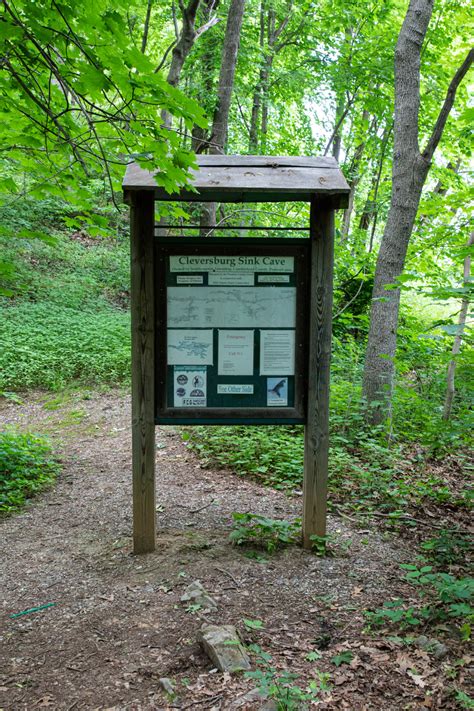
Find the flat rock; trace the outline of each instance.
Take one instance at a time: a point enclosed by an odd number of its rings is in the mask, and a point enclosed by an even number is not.
[[[258,688],[255,688],[238,697],[230,703],[229,707],[229,711],[233,711],[241,708],[251,703],[255,704],[259,702],[262,703],[267,700],[267,694],[263,690]]]
[[[244,670],[249,670],[251,667],[249,658],[243,646],[240,641],[236,628],[231,625],[217,625],[203,624],[198,634],[198,640],[206,653],[220,671],[232,673]]]
[[[200,581],[196,580],[187,587],[181,597],[181,602],[188,602],[191,604],[198,605],[202,608],[203,612],[210,612],[217,609],[217,603],[207,592]]]
[[[175,692],[174,687],[172,682],[169,678],[163,677],[159,679],[159,684],[168,695],[173,696],[175,695]]]
[[[433,655],[436,659],[440,659],[446,656],[448,652],[448,649],[445,644],[434,638],[429,638],[424,635],[421,635],[413,639],[413,644],[417,647]]]

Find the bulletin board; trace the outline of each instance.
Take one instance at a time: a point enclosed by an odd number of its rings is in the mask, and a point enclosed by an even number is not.
[[[308,239],[276,239],[162,237],[155,240],[155,289],[156,337],[155,350],[156,424],[293,424],[306,422],[306,400],[307,394],[310,243]]]

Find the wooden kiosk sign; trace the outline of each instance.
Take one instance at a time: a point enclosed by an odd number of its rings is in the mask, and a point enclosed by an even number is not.
[[[155,547],[155,424],[305,424],[305,454],[303,496],[303,544],[310,548],[312,534],[323,536],[326,532],[329,382],[334,236],[334,210],[346,207],[349,188],[333,158],[230,156],[198,156],[199,169],[193,172],[193,185],[197,192],[184,191],[171,196],[158,186],[152,174],[133,164],[129,166],[123,183],[125,198],[131,205],[132,402],[134,552],[151,552]],[[154,200],[242,202],[308,201],[311,205],[309,228],[297,228],[306,238],[214,237],[210,227],[206,237],[155,237]]]

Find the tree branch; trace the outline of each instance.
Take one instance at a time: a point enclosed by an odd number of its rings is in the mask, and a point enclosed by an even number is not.
[[[152,5],[153,0],[148,0],[145,20],[142,38],[141,48],[141,52],[144,54],[145,53],[148,40],[151,13]]]
[[[430,138],[422,154],[427,161],[431,160],[441,138],[450,112],[453,106],[457,90],[461,82],[471,66],[474,60],[474,48],[470,50],[462,64],[455,73],[448,89],[447,94]]]

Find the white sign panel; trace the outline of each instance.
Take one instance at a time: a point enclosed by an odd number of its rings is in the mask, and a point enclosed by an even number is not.
[[[202,275],[177,275],[176,279],[177,285],[196,284],[203,284],[204,279]]]
[[[211,286],[233,285],[246,286],[254,286],[254,273],[250,272],[209,272],[208,277],[208,284]]]
[[[295,330],[272,331],[268,330],[260,330],[260,375],[293,375],[295,364]]]
[[[169,365],[213,365],[213,330],[202,330],[168,329],[167,334],[167,359]]]
[[[175,407],[206,407],[207,399],[207,371],[206,367],[197,367],[175,366],[173,380],[173,399]]]
[[[289,283],[290,278],[288,274],[262,274],[258,276],[258,283]]]
[[[254,332],[251,330],[219,330],[218,353],[218,375],[253,375],[254,365]]]
[[[279,287],[269,286],[241,288],[237,287],[206,287],[190,286],[185,288],[179,287],[168,287],[167,292],[168,314],[168,324],[176,328],[184,328],[188,329],[217,327],[250,328],[274,327],[279,328],[294,328],[296,315],[296,289],[292,287]]]
[[[240,395],[245,394],[254,394],[254,386],[251,384],[217,384],[217,394],[238,394]]]
[[[170,272],[197,272],[228,271],[232,270],[254,272],[288,272],[292,273],[294,270],[294,257],[282,256],[232,256],[198,255],[170,255]]]

